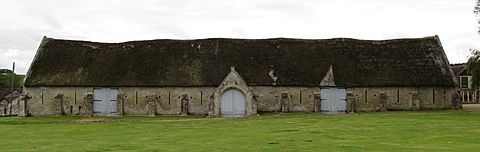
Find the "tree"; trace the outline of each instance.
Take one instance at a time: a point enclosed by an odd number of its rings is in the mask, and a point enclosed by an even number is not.
[[[8,74],[13,73],[13,71],[8,69],[0,69],[0,73],[7,73]]]
[[[467,71],[468,69],[472,76],[472,88],[478,88],[480,85],[480,79],[478,78],[480,75],[480,50],[478,49],[470,49],[471,53],[471,55],[468,60],[467,65]],[[477,0],[476,4],[473,11],[475,14],[477,19],[477,23],[480,25],[480,0]],[[480,34],[480,27],[479,29],[477,32],[479,32]]]
[[[11,70],[7,69],[0,69],[0,88],[9,88],[11,87],[12,77],[13,72]],[[15,88],[21,88],[23,85],[23,81],[25,77],[25,75],[23,75],[15,74],[14,87]]]
[[[475,14],[477,19],[477,23],[480,24],[480,0],[477,0],[476,4],[473,11]],[[476,32],[479,32],[480,34],[480,27],[479,30]]]
[[[471,51],[472,56],[469,57],[467,64],[467,68],[470,72],[472,77],[472,88],[478,88],[480,85],[480,79],[478,79],[480,75],[480,50],[476,49],[470,49]]]

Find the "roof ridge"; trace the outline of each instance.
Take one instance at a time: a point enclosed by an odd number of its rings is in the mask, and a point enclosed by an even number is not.
[[[52,38],[45,36],[44,37],[45,40],[50,41],[56,40],[60,41],[75,42],[89,43],[108,44],[123,44],[127,43],[144,42],[166,41],[194,41],[215,40],[237,40],[252,41],[273,40],[283,40],[304,41],[318,41],[339,40],[343,41],[346,40],[358,41],[369,42],[392,42],[397,41],[412,40],[433,39],[438,38],[437,34],[434,36],[417,37],[407,38],[403,38],[381,39],[362,39],[343,37],[325,38],[319,39],[315,39],[293,38],[283,37],[265,38],[261,38],[257,39],[253,38],[220,38],[222,37],[214,38],[210,38],[188,39],[160,39],[138,40],[133,40],[117,42],[106,42],[94,41],[82,40],[68,39]]]

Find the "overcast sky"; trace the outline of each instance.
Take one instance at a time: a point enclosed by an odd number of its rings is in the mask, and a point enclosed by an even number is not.
[[[422,37],[435,35],[439,35],[450,62],[454,63],[465,62],[469,53],[469,48],[480,48],[480,36],[477,32],[477,26],[473,8],[476,0],[289,0],[244,0],[238,1],[226,0],[77,0],[1,0],[0,5],[0,68],[11,68],[12,61],[16,62],[16,72],[21,73],[26,73],[43,36],[65,39],[75,39],[105,42],[119,42],[135,40],[158,39],[192,39],[218,37],[247,38],[268,38],[281,37],[319,39],[339,37],[345,37],[361,39],[385,39]]]

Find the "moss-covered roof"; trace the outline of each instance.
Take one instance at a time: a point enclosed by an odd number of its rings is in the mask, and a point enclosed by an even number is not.
[[[153,86],[218,86],[230,70],[230,66],[235,66],[237,71],[250,86],[267,86],[271,85],[288,86],[318,86],[332,65],[335,84],[341,86],[455,86],[455,80],[453,74],[438,37],[433,36],[423,38],[384,40],[361,40],[345,38],[325,39],[289,39],[285,38],[263,39],[233,39],[219,38],[188,40],[170,40],[166,39],[117,43],[104,43],[44,38],[31,65],[24,86]]]
[[[467,64],[465,63],[462,63],[458,64],[451,64],[451,67],[453,71],[455,77],[457,77],[457,78],[462,75],[470,75],[470,73],[468,69],[467,68]]]

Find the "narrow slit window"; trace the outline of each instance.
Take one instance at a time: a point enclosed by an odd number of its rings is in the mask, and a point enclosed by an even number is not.
[[[364,93],[364,99],[365,101],[363,102],[367,103],[368,99],[367,95],[368,97],[367,90],[365,90]]]
[[[302,102],[302,90],[300,90],[299,98],[300,100],[299,99],[300,103],[299,101],[300,105]]]
[[[435,103],[435,90],[433,90],[432,93],[432,103]]]
[[[77,94],[75,90],[74,95],[74,105],[77,105]]]
[[[399,90],[397,90],[397,103],[399,103],[400,99]]]
[[[138,104],[138,93],[139,92],[135,91],[135,104]]]

